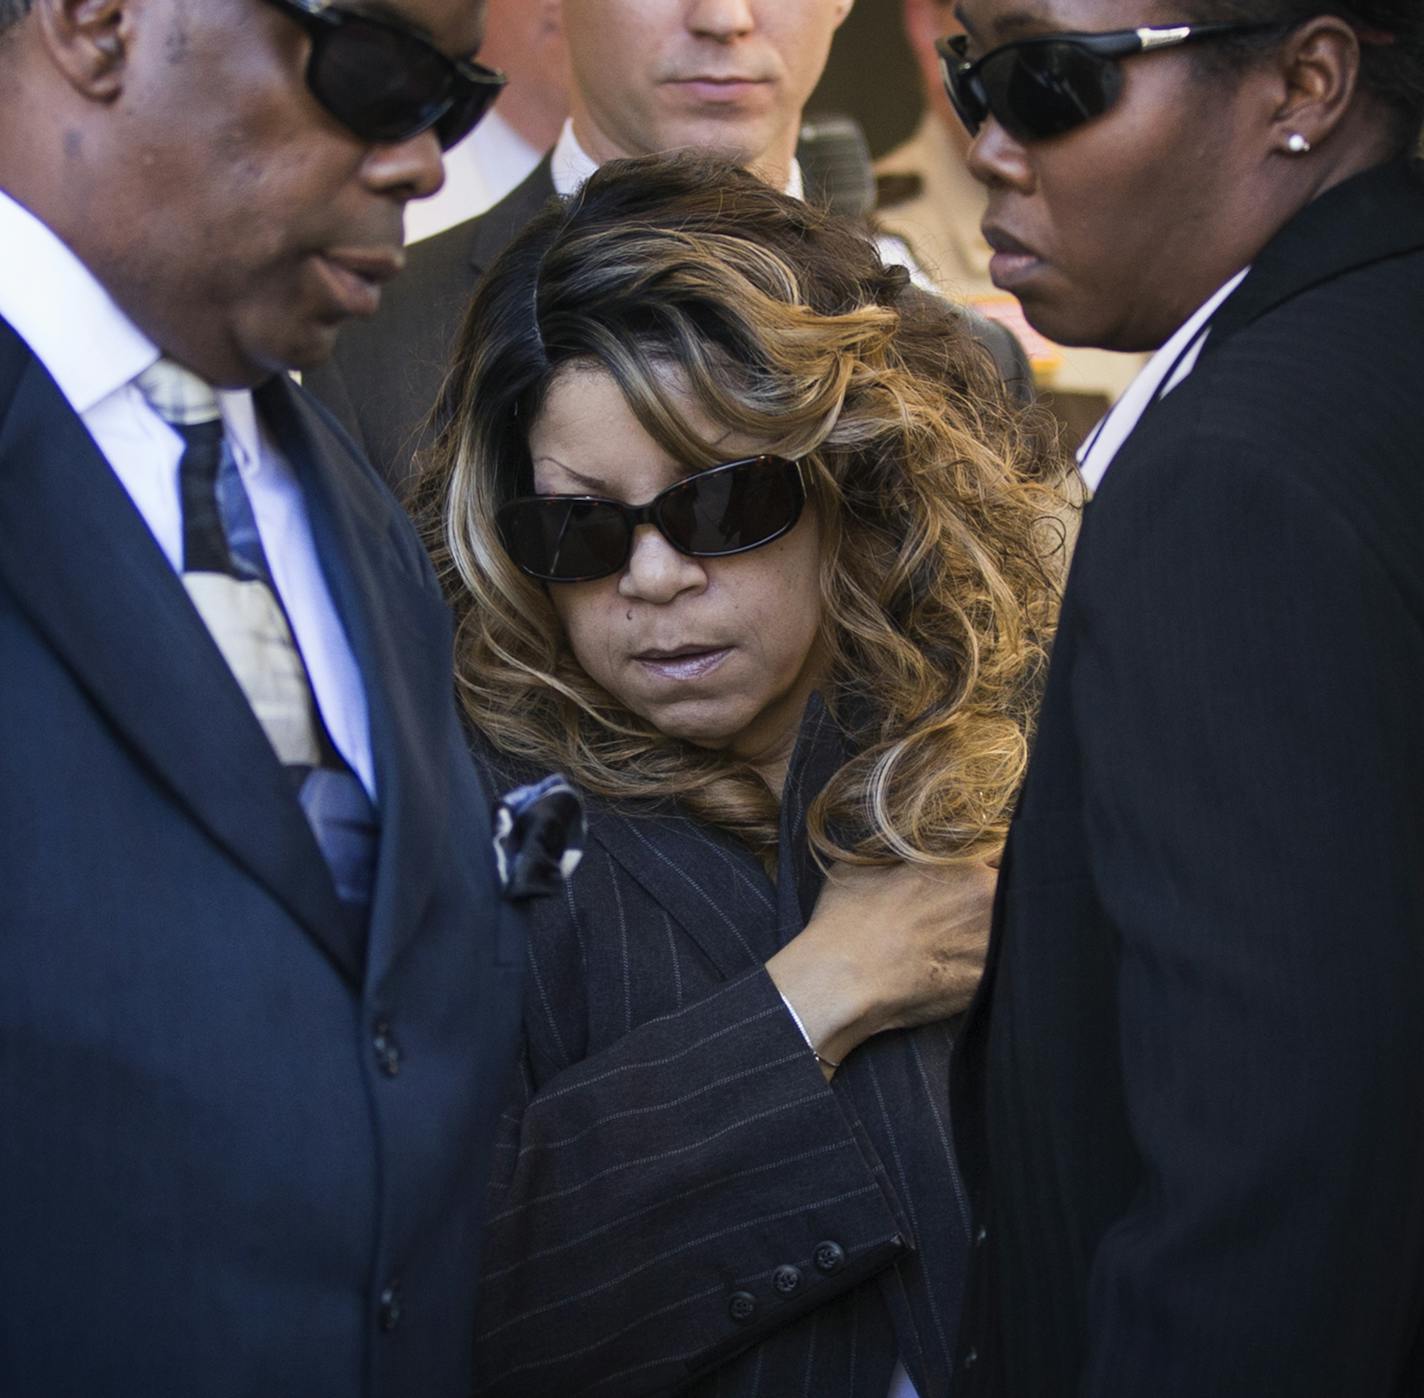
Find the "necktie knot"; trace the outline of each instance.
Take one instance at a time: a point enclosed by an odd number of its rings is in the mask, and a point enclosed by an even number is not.
[[[216,393],[212,386],[196,374],[171,360],[162,357],[138,376],[135,382],[154,411],[169,424],[178,428],[196,426],[216,422],[220,419],[220,410]]]

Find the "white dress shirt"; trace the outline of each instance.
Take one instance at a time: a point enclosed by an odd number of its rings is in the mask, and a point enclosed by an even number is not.
[[[598,167],[599,163],[585,151],[574,132],[572,118],[567,118],[552,154],[552,178],[556,193],[566,197],[574,193]],[[804,182],[799,163],[793,159],[784,193],[796,199],[804,199]]]
[[[1237,274],[1214,293],[1158,350],[1128,386],[1078,450],[1077,457],[1082,478],[1090,491],[1096,491],[1110,464],[1151,403],[1173,390],[1194,368],[1210,329],[1209,321],[1216,310],[1246,276],[1249,266]]]
[[[122,312],[90,271],[45,224],[0,190],[0,312],[40,360],[92,436],[175,572],[182,568],[182,525],[178,478],[183,439],[151,407],[133,380],[160,358],[160,351]],[[322,573],[304,500],[294,472],[261,429],[249,390],[223,390],[218,393],[225,431],[251,504],[276,589],[284,605],[330,737],[374,799],[376,793],[366,694],[362,678]]]

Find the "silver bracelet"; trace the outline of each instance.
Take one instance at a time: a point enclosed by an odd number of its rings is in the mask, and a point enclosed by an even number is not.
[[[833,1070],[838,1070],[842,1063],[831,1060],[819,1052],[806,1029],[797,1012],[785,995],[778,989],[778,993],[799,1032],[818,1063]]]

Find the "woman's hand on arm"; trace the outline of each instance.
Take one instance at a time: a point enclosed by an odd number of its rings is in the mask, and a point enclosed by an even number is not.
[[[946,870],[906,865],[866,867],[833,865],[807,928],[767,962],[767,972],[795,1013],[819,1056],[836,1064],[872,1034],[952,1017],[966,1009],[977,987],[984,963],[997,873],[988,863],[972,862]]]

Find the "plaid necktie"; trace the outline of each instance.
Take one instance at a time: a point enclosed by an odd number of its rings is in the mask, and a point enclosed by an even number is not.
[[[183,583],[287,771],[343,902],[364,915],[370,897],[378,833],[377,814],[363,786],[338,752],[326,731],[307,673],[269,570],[249,499],[223,431],[218,401],[211,386],[174,362],[160,360],[136,379],[150,405],[184,440],[179,475],[183,530]]]

